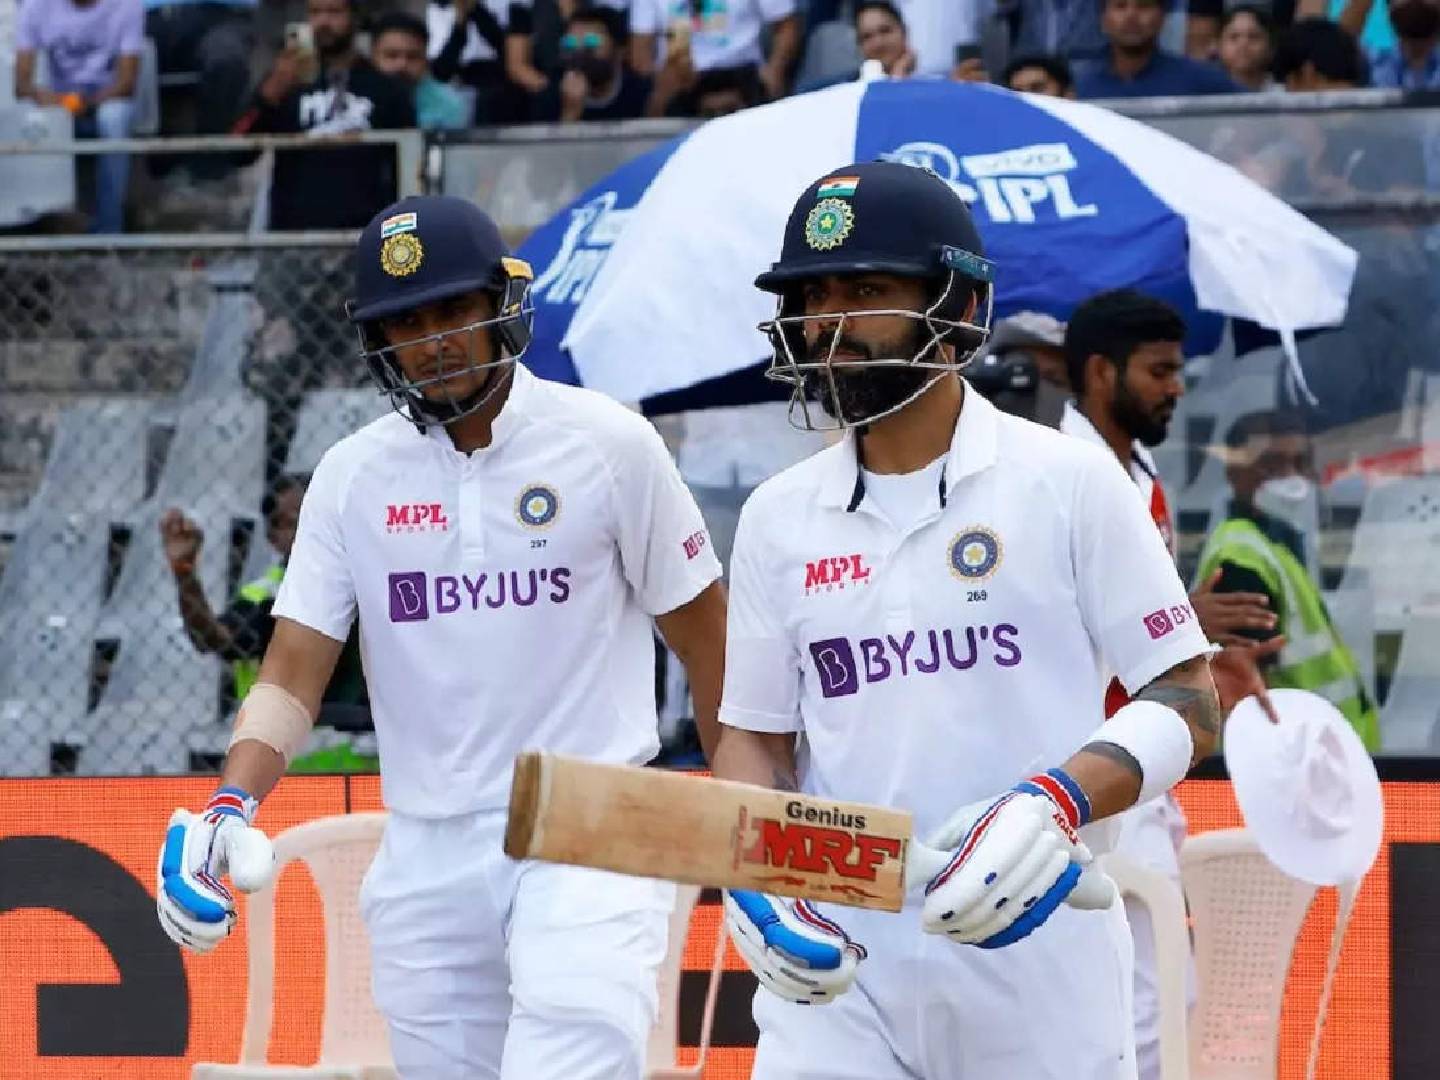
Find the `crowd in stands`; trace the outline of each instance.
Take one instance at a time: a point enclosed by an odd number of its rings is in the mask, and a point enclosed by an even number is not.
[[[1413,89],[1440,87],[1440,0],[1188,0],[1188,10],[1171,0],[303,0],[174,0],[0,0],[13,5],[14,96],[70,111],[79,137],[122,137],[130,133],[142,49],[150,38],[162,88],[192,95],[183,129],[161,134],[284,133],[340,134],[365,129],[457,129],[476,125],[672,116],[707,118],[856,77],[866,61],[892,79],[937,78],[997,82],[1012,89],[1089,99],[1374,87]],[[270,217],[273,228],[359,226],[393,189],[393,153],[370,145],[338,154],[289,154]],[[120,231],[130,162],[118,153],[102,158],[96,170],[94,230]],[[200,176],[234,168],[234,161],[212,156],[195,165]],[[335,179],[359,176],[362,161],[373,178],[356,189]]]

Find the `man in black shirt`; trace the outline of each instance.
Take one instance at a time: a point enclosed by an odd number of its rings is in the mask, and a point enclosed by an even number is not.
[[[564,71],[557,89],[547,92],[542,114],[545,119],[569,122],[595,120],[616,120],[640,117],[644,114],[651,87],[648,79],[633,72],[624,61],[628,30],[624,15],[609,8],[581,6],[569,16],[560,42],[561,56]]]
[[[292,45],[282,51],[257,90],[253,104],[236,125],[237,133],[307,133],[315,135],[341,135],[365,130],[414,128],[417,120],[410,94],[397,81],[382,75],[355,51],[355,15],[351,0],[307,0],[307,18],[313,40],[313,53]],[[334,149],[277,152],[270,199],[270,226],[273,230],[362,228],[378,210],[397,198],[395,153],[390,146],[357,146]]]

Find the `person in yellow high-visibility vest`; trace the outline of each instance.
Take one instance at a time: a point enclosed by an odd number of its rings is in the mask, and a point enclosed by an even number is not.
[[[214,653],[230,664],[235,701],[242,701],[257,679],[260,662],[275,627],[271,609],[285,573],[285,566],[294,540],[307,477],[284,474],[261,502],[267,540],[281,557],[260,576],[240,587],[226,610],[216,616],[194,571],[204,540],[203,529],[176,507],[161,516],[160,529],[165,554],[176,582],[181,613],[187,635],[198,651]],[[324,696],[319,724],[328,722],[348,730],[369,730],[368,701],[356,637],[353,632]],[[290,765],[291,772],[372,772],[378,770],[378,759],[364,748],[342,743],[298,757]]]
[[[1307,546],[1313,548],[1318,522],[1318,493],[1313,480],[1312,445],[1298,416],[1262,410],[1240,417],[1226,436],[1227,473],[1233,496],[1226,516],[1208,537],[1197,568],[1197,583],[1208,583],[1217,593],[1236,591],[1265,594],[1278,621],[1272,630],[1241,631],[1261,641],[1280,633],[1286,638],[1282,650],[1262,666],[1269,687],[1309,690],[1329,700],[1349,721],[1372,753],[1380,744],[1377,710],[1366,692],[1356,662],[1329,615],[1319,588],[1307,567]]]

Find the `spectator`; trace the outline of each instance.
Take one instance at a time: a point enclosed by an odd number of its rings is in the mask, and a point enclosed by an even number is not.
[[[1101,29],[1101,0],[997,0],[996,11],[1010,30],[1011,55],[1042,55],[1063,56],[1073,65],[1087,61],[1098,61],[1106,54],[1106,41]]]
[[[544,93],[551,88],[553,81],[543,68],[538,56],[544,45],[543,20],[536,17],[547,14],[532,7],[534,0],[511,0],[507,15],[504,56],[505,75],[511,87],[519,93],[518,107],[521,113],[514,118],[523,121],[532,119],[542,106]]]
[[[1363,84],[1365,76],[1361,54],[1353,38],[1344,30],[1327,19],[1317,17],[1300,20],[1284,33],[1277,46],[1273,69],[1274,78],[1292,92],[1355,89]]]
[[[1245,90],[1260,91],[1270,89],[1275,83],[1269,72],[1275,53],[1273,24],[1264,8],[1251,4],[1242,4],[1230,9],[1223,19],[1219,38],[1218,57],[1220,64],[1235,83]]]
[[[129,137],[134,115],[134,93],[143,39],[143,12],[141,0],[23,0],[17,27],[14,90],[16,99],[32,99],[39,105],[64,107],[74,118],[74,134],[81,138],[117,139]],[[128,154],[102,154],[97,161],[94,233],[110,234],[122,232],[130,163]],[[49,87],[36,84],[36,58],[43,53],[47,62]]]
[[[628,31],[623,14],[608,8],[579,7],[568,17],[560,45],[564,71],[557,90],[549,94],[542,113],[544,120],[579,121],[628,119],[643,116],[651,93],[650,81],[630,71],[625,61],[625,47],[628,42]]]
[[[284,474],[274,484],[262,503],[267,540],[281,558],[258,578],[241,587],[225,611],[216,617],[194,572],[205,539],[202,529],[175,507],[166,511],[159,522],[165,556],[177,586],[180,612],[188,638],[200,653],[214,653],[230,664],[235,702],[241,701],[259,677],[260,662],[274,630],[273,606],[295,538],[307,477]],[[357,635],[353,631],[323,695],[320,723],[341,723],[349,729],[368,727],[368,700],[359,656]],[[349,763],[351,769],[374,769],[373,761],[359,758]],[[299,759],[290,765],[295,771],[306,771],[306,761]],[[326,755],[327,764],[336,764],[332,753]]]
[[[1411,90],[1440,90],[1440,4],[1440,0],[1390,0],[1389,19],[1396,36],[1396,45],[1367,49],[1370,72],[1370,84],[1375,87]],[[1375,0],[1348,0],[1338,19],[1338,25],[1359,40]]]
[[[1274,627],[1239,631],[1259,642],[1282,636],[1286,641],[1277,655],[1262,663],[1268,687],[1309,690],[1326,698],[1347,718],[1371,752],[1380,747],[1377,713],[1365,690],[1354,657],[1338,633],[1307,564],[1314,564],[1307,554],[1318,541],[1318,495],[1313,475],[1313,450],[1309,436],[1297,417],[1273,412],[1258,412],[1239,417],[1226,436],[1227,475],[1233,495],[1226,517],[1209,536],[1200,557],[1196,581],[1207,583],[1216,595],[1247,593],[1265,596],[1276,618]]]
[[[980,13],[982,6],[988,7],[988,0],[894,0],[905,25],[916,56],[915,74],[942,77],[953,76],[953,69],[961,64],[956,55],[957,47],[970,47],[977,44],[981,36]]]
[[[729,115],[760,104],[764,101],[765,91],[753,67],[746,66],[735,68],[722,68],[705,71],[698,76],[693,93],[693,115],[706,120]]]
[[[427,49],[432,73],[437,80],[447,83],[457,79],[475,91],[474,119],[478,123],[497,123],[519,118],[524,106],[523,93],[509,84],[505,73],[506,40],[509,0],[431,0],[425,10],[428,38]]]
[[[1102,29],[1109,43],[1109,56],[1076,79],[1076,95],[1082,99],[1235,93],[1240,89],[1226,74],[1210,65],[1167,53],[1159,48],[1158,41],[1164,22],[1165,10],[1160,0],[1105,0],[1102,12]]]
[[[415,109],[404,85],[382,74],[355,51],[355,14],[351,0],[307,0],[307,16],[314,45],[314,54],[288,44],[258,87],[253,105],[236,124],[237,133],[308,133],[314,135],[341,135],[372,129],[398,129],[415,127]],[[391,147],[379,145],[277,152],[270,190],[270,227],[275,230],[360,228],[396,195],[395,153]]]
[[[906,78],[916,74],[917,56],[910,46],[906,22],[892,0],[860,0],[855,9],[854,22],[857,40],[862,60],[876,60],[882,65],[885,75],[891,78]]]
[[[1185,54],[1195,60],[1205,61],[1217,59],[1221,32],[1231,13],[1237,10],[1254,8],[1263,12],[1270,29],[1272,48],[1275,35],[1292,25],[1298,14],[1307,14],[1304,10],[1297,11],[1297,0],[1189,0],[1186,24]],[[1323,7],[1325,0],[1301,0],[1305,8]]]
[[[378,72],[394,79],[411,89],[418,126],[426,130],[453,130],[467,127],[470,119],[470,104],[451,87],[437,80],[429,73],[427,59],[428,31],[422,20],[406,12],[396,11],[381,16],[372,27],[371,61]]]
[[[1001,83],[1010,90],[1055,97],[1074,98],[1075,94],[1072,74],[1068,64],[1062,57],[1038,55],[1018,57],[1009,63],[1002,74]]]
[[[674,68],[667,80],[677,84],[686,72],[701,73],[715,69],[754,66],[766,94],[772,99],[784,96],[799,50],[801,35],[795,0],[729,0],[725,6],[701,0],[632,0],[630,16],[631,39],[630,48],[631,67],[644,76],[654,75],[658,87],[667,64]],[[768,29],[770,40],[769,56],[762,51],[762,38]],[[658,41],[664,33],[663,60]],[[680,89],[693,89],[693,74],[690,83]],[[657,60],[663,70],[657,74]]]
[[[200,134],[223,134],[229,132],[244,107],[251,74],[251,57],[256,48],[254,25],[258,0],[146,0],[145,29],[155,44],[159,75],[197,74],[194,130]],[[197,173],[212,175],[232,168],[223,155],[195,154],[190,167]]]

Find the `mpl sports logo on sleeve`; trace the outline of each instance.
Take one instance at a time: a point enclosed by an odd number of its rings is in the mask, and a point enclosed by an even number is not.
[[[1159,609],[1144,616],[1144,623],[1151,640],[1158,640],[1173,632],[1181,626],[1196,619],[1196,617],[1189,603],[1165,608]]]

